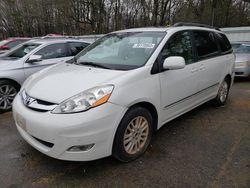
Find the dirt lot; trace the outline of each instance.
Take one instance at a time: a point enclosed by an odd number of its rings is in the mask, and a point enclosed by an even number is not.
[[[40,153],[27,144],[18,134],[13,121],[11,113],[0,114],[0,187],[114,187],[183,187],[250,187],[250,81],[240,79],[236,81],[231,91],[230,97],[226,106],[218,108],[214,108],[210,104],[206,104],[192,111],[169,123],[158,131],[154,136],[150,147],[142,158],[130,163],[122,164],[111,157],[91,162],[73,162],[61,161],[50,158]]]

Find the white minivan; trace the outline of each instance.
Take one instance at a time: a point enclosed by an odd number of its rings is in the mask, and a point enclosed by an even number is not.
[[[169,121],[210,100],[217,106],[225,104],[234,76],[233,70],[235,58],[228,40],[222,32],[212,27],[196,24],[180,23],[168,28],[141,28],[124,30],[110,33],[101,38],[86,48],[74,58],[74,62],[65,62],[43,70],[33,75],[26,80],[14,101],[13,108],[13,114],[18,131],[27,142],[42,153],[55,158],[64,160],[83,161],[93,160],[112,155],[120,161],[127,162],[135,159],[142,155],[148,147],[153,133]]]

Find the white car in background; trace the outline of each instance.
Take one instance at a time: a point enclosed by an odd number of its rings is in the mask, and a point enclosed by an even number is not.
[[[43,39],[41,40],[32,40],[28,42],[22,44],[0,57],[0,112],[5,112],[11,110],[12,103],[22,84],[27,77],[34,73],[38,71],[54,64],[66,61],[71,59],[87,46],[89,45],[89,42],[79,40],[65,39]]]
[[[123,30],[111,33],[98,40],[83,50],[75,59],[75,63],[62,63],[37,73],[27,79],[13,103],[13,114],[18,131],[27,142],[42,153],[55,158],[64,160],[83,161],[93,160],[112,155],[121,161],[127,162],[136,159],[144,153],[150,142],[153,132],[157,130],[171,120],[210,100],[217,106],[225,104],[234,76],[233,70],[235,58],[232,52],[232,48],[225,35],[221,31],[201,25],[187,24],[181,23],[169,28],[143,28]]]

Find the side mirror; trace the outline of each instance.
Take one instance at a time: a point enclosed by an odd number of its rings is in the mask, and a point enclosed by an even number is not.
[[[42,56],[40,55],[31,55],[27,61],[27,63],[32,63],[42,61]]]
[[[170,70],[183,69],[185,66],[185,61],[183,57],[179,56],[171,56],[169,57],[164,60],[163,67],[164,70]]]

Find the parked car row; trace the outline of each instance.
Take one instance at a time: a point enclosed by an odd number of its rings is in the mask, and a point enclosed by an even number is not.
[[[40,70],[57,63],[64,62],[71,59],[86,47],[90,44],[87,42],[82,40],[62,39],[38,39],[36,40],[30,40],[14,48],[0,57],[0,112],[5,112],[11,109],[14,98],[19,91],[20,88],[25,79],[34,73]]]
[[[24,38],[18,37],[20,38],[7,38],[6,40],[0,41],[0,54],[6,53],[8,51],[12,49],[18,45],[27,41],[31,39],[29,38]]]
[[[7,106],[11,108],[10,104],[15,96],[13,104],[13,115],[18,130],[22,137],[32,146],[44,154],[58,159],[78,161],[84,161],[93,160],[112,155],[121,161],[126,162],[136,159],[144,153],[149,145],[153,133],[166,123],[179,116],[210,100],[216,106],[225,105],[234,76],[234,68],[235,58],[230,43],[225,35],[219,30],[212,27],[196,24],[179,23],[171,27],[163,28],[145,28],[131,29],[114,32],[106,35],[78,53],[71,49],[80,44],[75,41],[58,41],[45,40],[31,41],[17,48],[2,59],[0,76],[10,75],[18,81],[2,80],[0,91],[3,95],[1,101],[8,101],[3,103],[2,110]],[[40,69],[55,63],[59,63],[44,69]],[[22,83],[23,84],[18,95],[16,95]],[[65,61],[74,57],[72,61]],[[27,79],[25,79],[34,72],[36,72]]]

